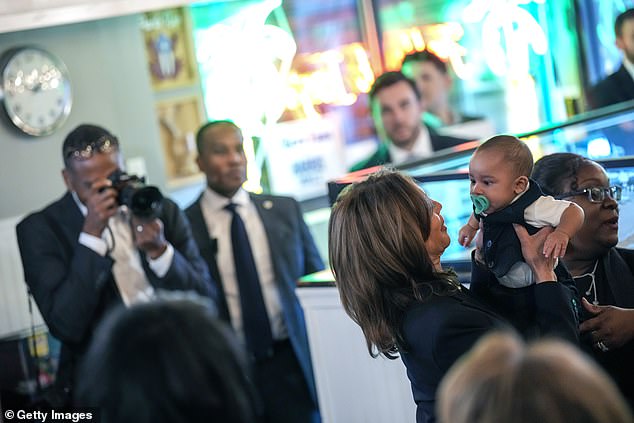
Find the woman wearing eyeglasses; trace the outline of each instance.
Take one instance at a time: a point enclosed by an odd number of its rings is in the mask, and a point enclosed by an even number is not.
[[[569,153],[558,153],[544,157],[536,162],[532,176],[540,185],[545,193],[574,202],[585,211],[585,223],[571,240],[563,261],[573,276],[582,300],[585,320],[580,325],[584,343],[594,357],[611,374],[630,403],[634,406],[634,251],[616,247],[618,240],[619,201],[621,197],[621,187],[611,186],[606,172],[598,163],[578,155]]]

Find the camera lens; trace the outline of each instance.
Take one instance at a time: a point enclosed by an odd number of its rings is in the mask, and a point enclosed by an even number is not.
[[[134,215],[140,218],[151,219],[158,217],[162,208],[163,197],[158,188],[151,186],[146,186],[139,189],[132,195],[129,207]]]

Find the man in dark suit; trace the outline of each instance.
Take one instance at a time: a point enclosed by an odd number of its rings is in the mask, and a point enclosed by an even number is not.
[[[438,134],[421,122],[421,115],[424,111],[421,100],[421,95],[417,88],[416,83],[398,71],[391,71],[380,75],[375,81],[369,93],[373,117],[379,137],[382,141],[375,152],[368,158],[354,165],[350,171],[354,171],[374,166],[389,164],[395,165],[432,156],[435,151],[461,144],[469,140]]]
[[[207,187],[196,202],[186,210],[197,242],[214,278],[218,283],[220,316],[229,321],[244,341],[252,357],[256,386],[263,401],[265,420],[269,422],[311,422],[319,419],[312,367],[303,313],[295,292],[297,278],[303,275],[321,270],[324,266],[296,201],[286,197],[250,194],[241,188],[246,179],[246,161],[241,130],[230,121],[215,121],[206,124],[197,132],[198,166],[206,175]],[[261,303],[261,313],[254,321],[252,306],[246,305],[247,299]],[[237,220],[243,229],[242,244],[237,241]],[[248,250],[250,265],[244,264],[240,258]],[[246,282],[244,271],[245,267],[254,267]],[[253,324],[262,324],[254,336],[252,328]]]
[[[27,284],[51,333],[63,343],[54,393],[49,400],[54,405],[68,405],[77,362],[85,352],[95,328],[109,310],[120,305],[150,300],[155,290],[193,290],[204,295],[211,295],[212,286],[208,270],[192,238],[188,221],[175,204],[165,198],[158,214],[141,219],[134,215],[128,207],[120,205],[119,191],[107,177],[120,170],[121,158],[118,139],[101,127],[90,125],[80,125],[67,136],[63,145],[64,168],[62,174],[68,190],[63,197],[41,210],[28,216],[17,225],[17,237]]]
[[[634,99],[634,9],[628,9],[617,17],[615,23],[616,46],[623,52],[623,62],[618,70],[601,81],[590,90],[588,97],[590,107],[594,109]]]

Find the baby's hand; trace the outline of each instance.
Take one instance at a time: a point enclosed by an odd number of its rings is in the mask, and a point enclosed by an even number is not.
[[[470,245],[478,230],[472,227],[468,223],[459,230],[459,242],[463,247],[467,247]]]
[[[548,235],[544,243],[543,253],[545,257],[551,257],[560,258],[564,257],[569,240],[569,236],[564,232],[560,230],[555,229],[552,233]]]

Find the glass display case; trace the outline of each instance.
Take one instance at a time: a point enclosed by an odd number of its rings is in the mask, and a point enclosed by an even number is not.
[[[597,160],[634,156],[634,100],[579,115],[562,123],[547,126],[534,131],[518,135],[531,149],[535,160],[545,155],[557,152],[573,152]],[[477,147],[483,140],[466,143],[438,152],[432,157],[395,167],[412,176],[432,175],[445,172],[467,171],[470,158]],[[331,204],[343,186],[376,170],[376,168],[351,173],[329,182],[329,199]]]
[[[634,209],[634,204],[631,200],[634,193],[634,113],[634,101],[632,101],[582,115],[561,124],[551,126],[519,136],[529,145],[536,160],[544,155],[559,152],[573,152],[596,160],[605,167],[612,183],[623,187],[619,231],[620,245],[627,248],[634,248]],[[466,249],[457,243],[459,228],[466,223],[472,208],[469,193],[468,168],[469,159],[480,142],[478,141],[461,145],[441,152],[435,157],[396,167],[414,178],[430,197],[443,204],[443,214],[452,242],[443,256],[444,262],[455,269],[462,276],[470,270],[470,249]],[[352,173],[329,183],[329,200],[331,205],[342,188],[356,180],[360,180],[380,168],[376,167]]]

